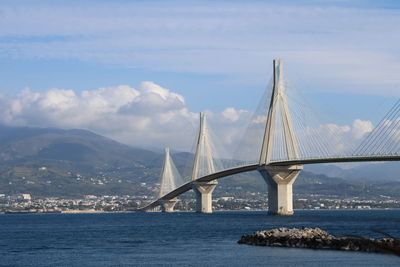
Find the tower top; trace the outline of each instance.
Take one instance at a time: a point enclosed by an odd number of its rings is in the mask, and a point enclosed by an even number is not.
[[[273,84],[272,93],[269,106],[265,128],[264,136],[260,158],[260,165],[264,165],[269,163],[273,157],[274,143],[279,141],[276,135],[277,128],[282,130],[282,134],[285,155],[288,160],[299,158],[299,151],[296,137],[293,129],[291,116],[289,111],[284,84],[283,82],[282,59],[273,59]]]

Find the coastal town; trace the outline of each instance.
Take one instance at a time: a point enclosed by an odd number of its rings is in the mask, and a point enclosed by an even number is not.
[[[91,195],[86,195],[81,198],[70,199],[58,197],[36,197],[28,193],[22,194],[8,195],[0,194],[0,213],[6,213],[10,214],[19,213],[90,213],[113,212],[133,212],[138,208],[144,206],[154,200],[155,196],[143,195],[105,195],[101,196]],[[294,208],[308,210],[346,210],[355,209],[359,210],[376,209],[396,209],[400,208],[400,200],[389,196],[381,196],[371,199],[367,199],[358,197],[340,198],[336,196],[330,196],[314,194],[307,196],[294,195]],[[240,196],[224,196],[220,194],[213,199],[213,209],[217,211],[267,210],[267,194],[247,192]],[[191,211],[195,210],[195,200],[190,192],[182,197],[175,207],[175,211]]]

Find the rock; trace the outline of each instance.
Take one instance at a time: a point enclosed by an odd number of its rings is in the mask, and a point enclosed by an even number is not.
[[[392,253],[400,255],[400,240],[392,238],[383,238],[379,239],[367,238],[358,238],[353,236],[349,237],[336,237],[319,228],[304,228],[300,229],[294,228],[278,228],[276,229],[260,231],[251,234],[242,236],[238,243],[243,244],[262,246],[296,247],[299,248],[326,249],[337,250],[356,251]]]

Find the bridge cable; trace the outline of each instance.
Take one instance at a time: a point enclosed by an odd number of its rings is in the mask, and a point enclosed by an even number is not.
[[[386,120],[387,122],[387,118],[392,116],[393,112],[394,114],[398,108],[400,103],[400,98],[379,123],[378,125],[364,140],[355,150],[353,154],[355,156],[359,155],[361,156],[370,149],[375,145],[374,143],[380,135],[380,131],[384,126]]]

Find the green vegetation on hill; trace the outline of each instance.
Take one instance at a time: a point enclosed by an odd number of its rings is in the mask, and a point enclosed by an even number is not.
[[[91,132],[83,130],[66,130],[0,126],[0,193],[8,194],[29,192],[38,196],[72,196],[88,194],[131,194],[141,190],[137,188],[139,183],[144,182],[154,183],[158,177],[162,162],[162,155],[149,151],[130,147]]]
[[[76,197],[88,194],[99,195],[106,195],[139,194],[154,195],[155,188],[154,184],[158,182],[163,160],[163,154],[142,149],[134,148],[85,130],[68,130],[41,128],[15,127],[0,126],[0,194],[29,193],[36,197],[48,196]],[[367,183],[360,181],[338,178],[334,178],[303,171],[294,186],[295,193],[345,196],[382,195],[399,196],[400,182],[380,182]],[[237,189],[243,191],[262,192],[267,190],[266,184],[257,172],[240,174],[230,178],[221,179],[217,192],[233,192]],[[194,156],[189,153],[176,153],[172,156],[179,170],[188,170],[188,163]]]

